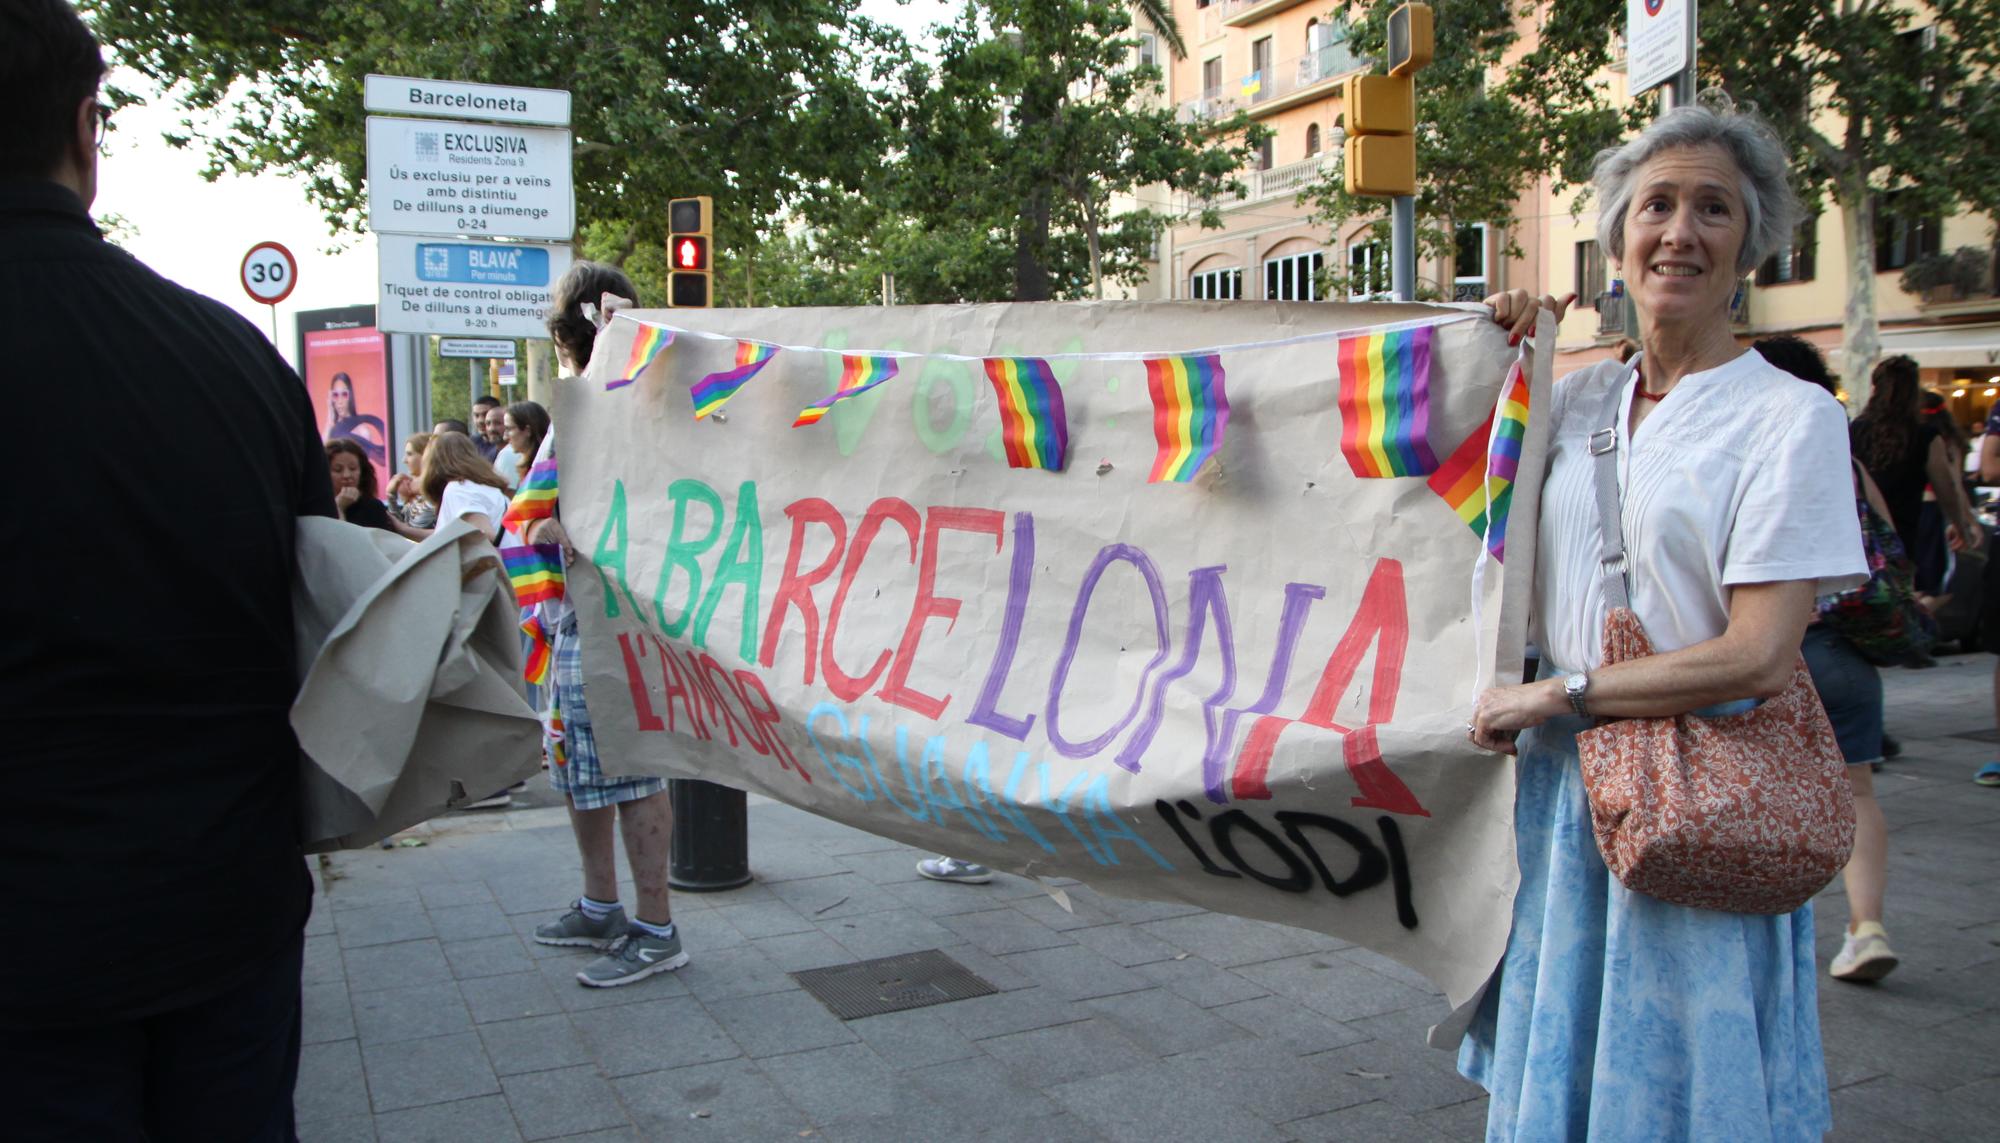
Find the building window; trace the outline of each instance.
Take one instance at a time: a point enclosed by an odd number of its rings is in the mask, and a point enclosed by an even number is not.
[[[1606,262],[1601,247],[1594,239],[1574,243],[1574,287],[1583,306],[1592,307],[1607,288]]]
[[[1487,254],[1487,226],[1483,223],[1461,224],[1456,230],[1453,295],[1453,302],[1479,302],[1488,295]]]
[[[1138,37],[1138,62],[1141,67],[1151,67],[1156,65],[1158,61],[1157,53],[1158,45],[1157,36],[1152,33],[1141,33]]]
[[[1199,300],[1240,300],[1242,293],[1242,268],[1229,268],[1208,271],[1192,275],[1190,286],[1190,297]]]
[[[1818,218],[1814,217],[1806,219],[1793,234],[1788,242],[1773,253],[1756,271],[1755,279],[1756,285],[1770,285],[1814,280],[1816,265],[1816,234]]]
[[[1316,250],[1306,253],[1269,259],[1264,262],[1265,287],[1264,299],[1271,300],[1319,301],[1316,280],[1324,265],[1324,255]]]
[[[1318,124],[1314,123],[1307,126],[1305,152],[1308,157],[1318,155],[1321,150],[1321,136]]]
[[[1222,59],[1218,56],[1203,61],[1202,70],[1203,98],[1213,98],[1218,95],[1222,84]]]
[[[1901,270],[1913,262],[1927,255],[1940,253],[1942,248],[1942,218],[1936,215],[1922,216],[1902,193],[1892,192],[1878,200],[1875,223],[1876,267],[1878,272]]]
[[[1348,250],[1349,300],[1362,301],[1391,294],[1391,275],[1387,245],[1376,241],[1350,243]]]
[[[1262,171],[1271,169],[1274,164],[1274,145],[1275,133],[1265,137],[1258,145],[1255,163],[1255,169]]]

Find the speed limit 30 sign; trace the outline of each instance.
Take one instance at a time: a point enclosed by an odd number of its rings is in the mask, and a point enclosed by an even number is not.
[[[290,251],[283,245],[275,242],[261,242],[251,248],[245,256],[240,269],[241,282],[247,294],[257,302],[274,306],[285,299],[295,288],[297,276],[297,263]]]

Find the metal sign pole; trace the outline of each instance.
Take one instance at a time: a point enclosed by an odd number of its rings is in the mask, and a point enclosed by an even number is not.
[[[1661,113],[1665,114],[1679,107],[1696,105],[1696,62],[1698,54],[1698,0],[1686,0],[1686,26],[1687,46],[1686,65],[1661,87]]]
[[[1392,289],[1397,301],[1412,302],[1416,299],[1415,198],[1411,196],[1395,196],[1392,200]]]

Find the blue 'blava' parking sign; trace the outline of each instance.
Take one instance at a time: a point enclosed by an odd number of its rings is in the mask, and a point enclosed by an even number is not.
[[[416,251],[418,279],[425,281],[478,284],[547,287],[550,283],[550,261],[548,251],[537,248],[497,244],[440,242],[418,244]]]

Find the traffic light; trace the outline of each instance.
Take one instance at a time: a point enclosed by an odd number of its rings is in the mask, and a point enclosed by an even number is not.
[[[1403,4],[1390,17],[1388,32],[1389,76],[1351,76],[1345,86],[1345,187],[1350,195],[1373,197],[1411,196],[1416,193],[1414,73],[1430,62],[1433,54],[1432,12],[1427,4]]]
[[[711,255],[712,201],[709,196],[693,196],[669,201],[668,272],[668,305],[677,308],[707,308],[712,306],[712,268]]]

